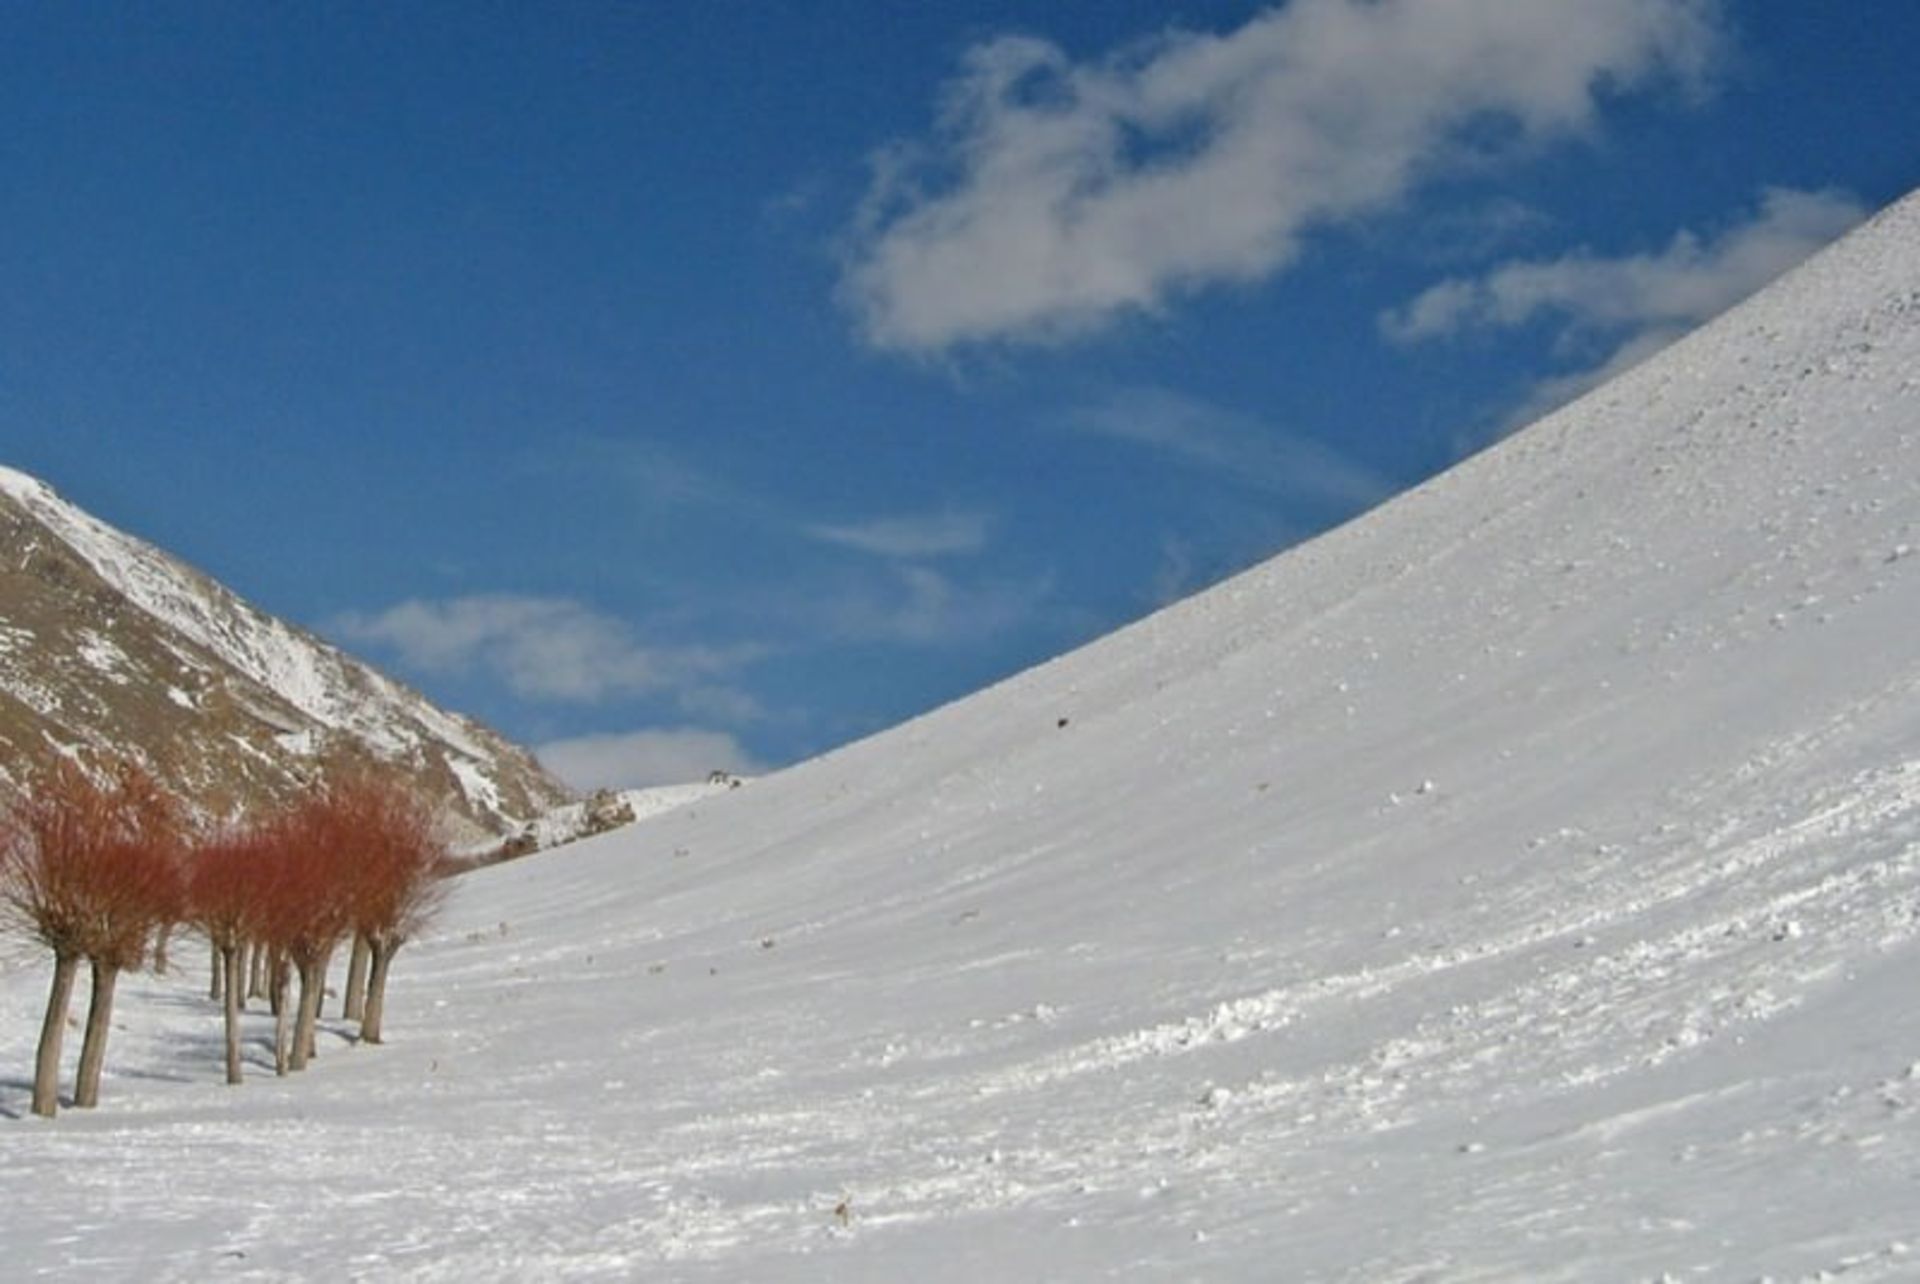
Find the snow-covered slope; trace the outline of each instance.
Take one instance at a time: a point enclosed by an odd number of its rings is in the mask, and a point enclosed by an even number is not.
[[[551,809],[502,842],[495,839],[451,852],[456,866],[467,870],[568,844],[660,815],[745,785],[746,779],[715,771],[707,781],[623,790],[597,790],[580,800]]]
[[[132,995],[101,1110],[0,1125],[0,1229],[14,1270],[152,1278],[685,1279],[1887,1280],[1920,1278],[1920,436],[1920,201],[1909,200],[1693,338],[1534,428],[1345,529],[1073,655],[842,752],[609,836],[466,878],[435,937],[401,957],[385,1049],[329,1044],[301,1080],[218,1085],[215,1018],[161,983]],[[41,972],[0,986],[0,1058],[25,1070]],[[20,1077],[0,1085],[0,1109],[24,1110]]]
[[[56,753],[92,746],[141,756],[185,795],[214,813],[295,785],[321,756],[350,750],[403,766],[470,823],[472,837],[503,834],[563,801],[567,792],[524,753],[484,728],[445,711],[303,631],[262,612],[200,572],[83,512],[36,479],[0,466],[0,787]]]

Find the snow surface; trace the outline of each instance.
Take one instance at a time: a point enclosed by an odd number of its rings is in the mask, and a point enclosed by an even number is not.
[[[1920,541],[1920,201],[1910,199],[1753,301],[1579,403],[1361,521],[1071,656],[841,752],[607,836],[465,877],[434,935],[401,955],[383,1049],[326,1038],[314,1068],[296,1079],[220,1085],[217,1016],[184,980],[128,982],[100,1109],[0,1121],[0,1238],[15,1276],[169,1279],[1209,1280],[1895,1280],[1920,1275]],[[29,954],[0,984],[1,1110],[21,1116],[45,966]]]
[[[743,786],[746,778],[728,776],[723,780],[711,780],[617,791],[613,798],[631,814],[627,824],[645,821]],[[590,832],[595,822],[596,798],[587,798],[553,808],[525,824],[521,832],[532,839],[535,850],[543,850],[578,841]],[[474,856],[498,850],[498,840],[488,840],[459,851],[457,855]]]

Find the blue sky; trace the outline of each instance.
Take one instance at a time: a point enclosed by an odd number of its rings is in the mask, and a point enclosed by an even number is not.
[[[1358,512],[1669,340],[1920,182],[1920,7],[1902,0],[1721,4],[1666,0],[1424,0],[1053,4],[691,1],[659,4],[6,5],[0,25],[0,459],[527,744],[582,782],[635,783],[784,764],[896,722],[1096,636]]]

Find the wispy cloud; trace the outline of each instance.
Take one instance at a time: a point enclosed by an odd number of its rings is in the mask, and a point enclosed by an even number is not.
[[[1607,257],[1584,250],[1554,259],[1504,264],[1479,277],[1446,279],[1380,319],[1383,332],[1401,344],[1441,339],[1469,330],[1514,328],[1549,316],[1563,327],[1563,341],[1605,340],[1610,354],[1595,367],[1541,382],[1519,412],[1529,418],[1559,405],[1663,348],[1689,329],[1725,310],[1858,224],[1869,211],[1845,192],[1766,189],[1754,213],[1710,236],[1682,230],[1660,252]]]
[[[562,701],[594,701],[609,697],[647,694],[711,678],[745,663],[756,653],[748,648],[666,647],[643,644],[625,623],[571,598],[504,595],[475,595],[438,601],[410,600],[377,613],[350,613],[334,621],[334,629],[349,640],[391,647],[406,665],[425,673],[442,674],[481,671],[502,678],[513,692],[524,697]]]
[[[919,558],[975,554],[986,547],[992,519],[980,512],[947,512],[938,514],[881,518],[845,525],[805,525],[804,532],[815,540],[889,558]]]
[[[1171,295],[1215,283],[1260,280],[1289,264],[1307,230],[1381,210],[1494,136],[1531,143],[1589,128],[1601,89],[1617,92],[1669,73],[1697,84],[1717,45],[1714,0],[1295,0],[1221,36],[1171,33],[1096,62],[1076,63],[1049,41],[1009,35],[974,46],[948,89],[932,140],[883,152],[851,243],[842,292],[874,346],[925,353],[979,341],[1055,341],[1091,331],[1126,313],[1159,310]]]
[[[1150,584],[1149,599],[1156,607],[1170,604],[1189,595],[1206,581],[1199,570],[1193,546],[1189,541],[1176,536],[1162,538],[1159,561]]]
[[[860,552],[882,560],[850,568],[795,605],[801,633],[841,642],[884,643],[922,647],[969,645],[1024,626],[1052,591],[1050,581],[960,574],[933,568],[930,560],[974,556],[988,549],[993,522],[988,513],[950,510],[931,514],[886,517],[850,524],[805,526],[804,533],[812,540]]]
[[[727,513],[731,520],[755,523],[778,521],[778,515],[762,497],[742,489],[711,464],[662,439],[631,435],[616,438],[585,435],[571,438],[560,452],[545,446],[527,454],[524,466],[531,471],[615,484],[640,504],[659,510],[713,510]]]
[[[1546,261],[1508,263],[1476,279],[1453,278],[1431,287],[1405,306],[1382,317],[1383,329],[1396,340],[1411,342],[1441,337],[1474,327],[1514,327],[1551,312],[1576,325],[1612,330],[1696,324],[1718,314],[1859,223],[1868,211],[1845,193],[1774,188],[1764,191],[1756,213],[1711,237],[1681,230],[1661,252],[1608,258],[1583,251]]]
[[[978,641],[1017,627],[1051,590],[1045,582],[949,574],[928,564],[988,553],[998,518],[986,509],[936,499],[928,510],[883,513],[847,520],[824,520],[779,497],[754,491],[652,442],[586,442],[574,464],[630,488],[650,509],[682,509],[733,559],[758,550],[784,570],[749,596],[692,577],[672,607],[677,636],[724,620],[727,631],[777,639],[761,649],[665,647],[642,642],[622,623],[569,599],[484,595],[438,602],[411,602],[375,615],[349,616],[335,625],[342,636],[394,646],[413,667],[427,671],[487,668],[524,694],[587,700],[610,694],[650,694],[668,687],[683,717],[737,727],[769,716],[751,696],[732,685],[707,681],[773,651],[801,651],[850,641],[939,646]],[[859,554],[857,558],[832,556],[830,549]]]
[[[1140,386],[1114,390],[1100,399],[1067,411],[1059,421],[1070,430],[1100,435],[1152,449],[1187,466],[1220,473],[1259,490],[1290,497],[1323,499],[1350,506],[1378,503],[1395,489],[1388,481],[1330,449],[1283,430],[1258,417],[1165,387]]]
[[[805,607],[815,631],[842,641],[899,643],[926,646],[964,645],[1002,634],[1025,624],[1053,590],[1051,581],[990,578],[968,582],[919,564],[892,565],[882,577],[863,577],[819,596]]]
[[[1550,229],[1553,220],[1543,211],[1509,196],[1496,196],[1482,202],[1455,208],[1442,208],[1420,214],[1418,240],[1408,244],[1400,227],[1383,227],[1377,235],[1396,237],[1396,248],[1429,263],[1481,263],[1520,242],[1530,240]]]
[[[779,498],[750,490],[662,444],[650,441],[593,439],[580,443],[570,467],[591,470],[595,476],[615,478],[649,508],[700,511],[708,520],[724,519],[736,532],[751,531],[755,538],[791,539],[796,534],[813,541],[889,558],[939,557],[976,554],[986,548],[995,519],[987,512],[953,505],[926,513],[895,513],[851,521],[813,521]]]
[[[767,711],[758,699],[747,692],[733,687],[709,685],[695,685],[676,691],[675,703],[685,716],[711,722],[737,726],[760,722],[767,718]]]
[[[547,768],[577,790],[636,788],[699,781],[715,770],[742,775],[760,774],[766,769],[729,734],[713,730],[682,727],[576,737],[549,742],[538,747],[536,754]]]

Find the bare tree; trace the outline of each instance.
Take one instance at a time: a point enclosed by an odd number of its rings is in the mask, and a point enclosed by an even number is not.
[[[346,1020],[359,1021],[364,1018],[371,952],[367,936],[356,927],[352,943],[343,999],[342,1015]]]
[[[83,958],[85,855],[92,818],[80,814],[76,805],[88,797],[76,780],[79,770],[63,760],[50,772],[34,780],[11,805],[5,820],[3,886],[11,925],[37,938],[55,956],[52,983],[37,1050],[31,1107],[33,1113],[49,1118],[57,1114],[59,1068],[67,1013],[79,965]]]
[[[267,985],[272,1013],[274,1017],[274,1036],[273,1043],[276,1075],[284,1076],[292,1070],[291,1057],[293,1018],[293,1006],[290,994],[291,969],[285,952],[276,948],[269,952]]]
[[[377,1044],[383,1041],[383,1022],[387,986],[394,955],[431,920],[445,900],[448,852],[430,811],[418,798],[394,784],[381,790],[375,804],[377,842],[371,843],[354,906],[356,932],[368,942],[370,963],[366,999],[361,1021],[362,1041]]]
[[[275,955],[272,989],[276,998],[276,1070],[304,1070],[314,1051],[316,1027],[328,958],[351,926],[350,887],[344,853],[352,847],[354,823],[338,789],[332,788],[298,802],[267,824],[269,859],[275,871],[271,901],[262,917],[262,936]],[[291,975],[300,979],[297,1007],[290,1005],[287,989]]]
[[[269,964],[270,950],[263,941],[248,941],[247,955],[248,963],[247,971],[248,983],[247,999],[267,999],[269,987]]]
[[[53,951],[55,968],[36,1060],[32,1110],[49,1118],[57,1112],[59,1066],[67,1011],[80,960],[92,963],[92,995],[73,1101],[76,1106],[96,1105],[118,974],[143,962],[153,931],[177,912],[178,884],[173,852],[178,833],[177,810],[147,774],[127,764],[113,766],[104,785],[65,759],[33,779],[7,812],[0,884],[10,920]]]
[[[244,955],[247,938],[260,930],[274,893],[273,881],[277,871],[270,848],[271,834],[259,824],[234,826],[196,845],[189,865],[187,915],[208,938],[214,957],[215,996],[223,1003],[227,1083],[241,1084],[240,1021],[247,983]]]
[[[142,966],[156,937],[180,917],[183,899],[179,853],[182,828],[178,806],[147,772],[129,763],[115,766],[105,793],[106,827],[99,837],[97,879],[82,948],[90,964],[92,989],[81,1055],[76,1074],[75,1106],[97,1106],[117,982],[121,972]]]

